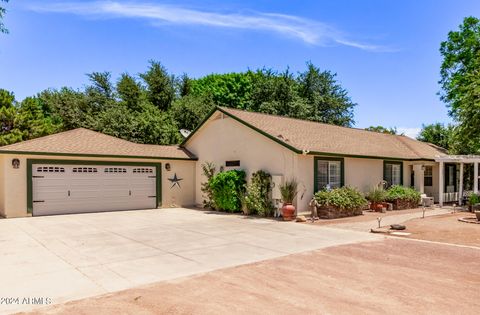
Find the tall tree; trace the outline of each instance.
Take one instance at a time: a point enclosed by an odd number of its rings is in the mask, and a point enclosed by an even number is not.
[[[449,150],[451,145],[452,145],[453,127],[452,125],[445,125],[441,123],[433,123],[435,124],[422,125],[422,129],[418,135],[417,140],[434,144],[445,149]]]
[[[120,78],[117,82],[116,87],[117,93],[122,101],[130,110],[137,111],[141,110],[141,98],[143,91],[142,86],[135,79],[135,78],[126,73],[123,73]]]
[[[353,117],[353,108],[357,105],[350,98],[347,91],[336,80],[336,75],[328,71],[322,71],[310,62],[307,62],[307,70],[299,75],[298,80],[300,85],[299,89],[301,97],[305,98],[310,106],[310,114],[311,120],[345,126],[352,126],[354,122]]]
[[[458,31],[453,31],[449,32],[447,40],[441,43],[440,51],[443,57],[443,61],[441,67],[441,80],[438,82],[442,85],[441,99],[446,103],[449,108],[449,113],[457,123],[456,127],[453,134],[453,141],[456,145],[452,148],[459,153],[480,153],[480,114],[480,27],[480,20],[474,17],[467,17],[460,26]]]
[[[148,92],[147,93],[149,101],[160,110],[164,111],[169,109],[175,97],[175,80],[173,76],[169,75],[165,67],[159,62],[151,60],[149,68],[145,73],[140,74],[140,76],[145,82],[148,88]]]
[[[0,33],[7,33],[9,32],[4,23],[3,24],[3,19],[6,13],[6,8],[0,5]],[[8,0],[0,0],[0,4],[2,2],[8,3],[10,1]]]

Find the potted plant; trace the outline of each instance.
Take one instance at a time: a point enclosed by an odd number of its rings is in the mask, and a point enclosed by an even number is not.
[[[279,188],[282,198],[283,204],[282,211],[282,215],[284,220],[289,221],[293,220],[296,208],[293,206],[293,202],[298,192],[297,188],[298,186],[296,179],[290,179],[281,184]]]
[[[370,201],[370,209],[376,211],[381,211],[383,207],[387,208],[388,206],[389,205],[385,202],[386,196],[386,191],[381,187],[375,187],[366,195],[366,199]]]
[[[480,206],[479,208],[480,200],[480,195],[473,193],[468,196],[468,203],[469,211],[474,212],[478,220],[480,221]]]

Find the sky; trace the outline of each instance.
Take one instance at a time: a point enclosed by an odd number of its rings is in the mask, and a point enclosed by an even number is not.
[[[151,0],[129,1],[91,1],[11,0],[5,5],[8,11],[4,21],[11,33],[0,36],[0,87],[14,92],[18,101],[48,88],[72,87],[81,88],[88,83],[86,74],[95,71],[111,71],[113,79],[124,72],[135,75],[146,70],[149,60],[159,60],[171,73],[179,75],[186,73],[195,78],[212,73],[236,72],[266,67],[278,70],[304,71],[308,60],[323,70],[333,71],[356,105],[354,112],[355,126],[362,128],[374,125],[393,127],[410,136],[415,136],[423,124],[438,122],[449,123],[448,109],[439,99],[439,72],[442,59],[439,51],[440,43],[446,39],[449,31],[456,30],[466,16],[480,16],[480,1],[456,0],[396,0],[315,0],[311,1],[255,0],[155,1]]]

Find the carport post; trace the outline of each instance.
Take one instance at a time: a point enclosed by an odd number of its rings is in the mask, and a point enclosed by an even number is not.
[[[474,163],[474,193],[477,194],[478,192],[478,163],[476,160]]]
[[[463,199],[463,187],[464,167],[464,163],[462,162],[460,162],[459,186],[459,191],[458,204],[461,205],[462,205]]]
[[[444,188],[444,163],[445,162],[441,161],[439,163],[439,177],[438,175],[439,181],[439,204],[441,208],[443,206]]]

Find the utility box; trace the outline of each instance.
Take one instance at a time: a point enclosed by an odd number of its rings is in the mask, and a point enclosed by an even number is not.
[[[281,198],[280,187],[283,183],[283,175],[272,175],[272,199],[276,199],[280,200]]]

